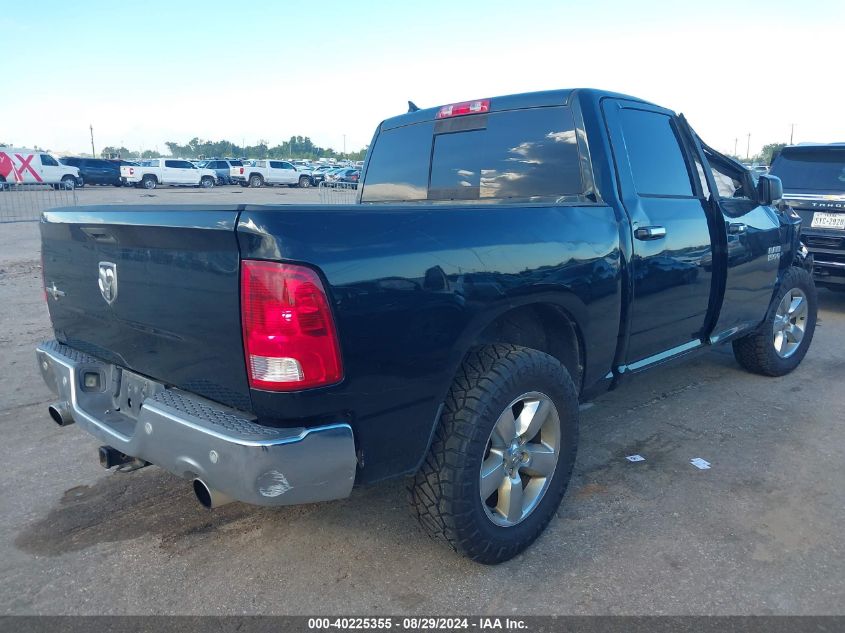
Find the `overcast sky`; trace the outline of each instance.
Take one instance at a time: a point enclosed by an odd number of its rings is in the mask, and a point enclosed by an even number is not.
[[[568,2],[426,0],[419,2],[336,2],[331,0],[160,2],[33,0],[5,3],[0,18],[5,63],[0,81],[0,141],[64,152],[90,152],[88,124],[93,124],[97,151],[105,145],[166,150],[165,141],[187,142],[191,137],[251,144],[265,138],[272,146],[297,133],[327,148],[356,150],[368,143],[380,120],[405,111],[408,98],[423,107],[483,97],[553,88],[596,87],[632,94],[685,114],[706,142],[723,151],[744,153],[749,132],[752,155],[765,143],[789,140],[790,124],[795,124],[795,141],[845,141],[842,28],[845,23],[845,2],[820,0],[751,2],[740,1],[658,2],[647,0]]]

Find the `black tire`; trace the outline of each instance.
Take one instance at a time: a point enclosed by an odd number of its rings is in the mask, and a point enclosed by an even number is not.
[[[299,179],[298,186],[301,188],[307,188],[311,186],[311,182],[308,176],[301,176]]]
[[[149,190],[154,190],[157,186],[157,180],[155,176],[149,175],[144,175],[140,183],[142,188]]]
[[[247,181],[241,181],[239,182],[240,186],[241,186],[245,188],[249,187],[249,182]]]
[[[250,176],[250,177],[248,182],[249,186],[255,188],[259,188],[263,186],[264,180],[262,176],[258,174],[254,174]]]
[[[817,291],[811,273],[801,268],[792,267],[785,273],[765,319],[756,331],[733,342],[733,349],[736,360],[745,369],[753,373],[775,377],[788,374],[800,364],[807,352],[812,340],[817,319]],[[799,344],[789,356],[785,357],[779,354],[775,346],[775,324],[778,308],[787,293],[791,292],[795,289],[801,290],[807,302],[807,312],[804,324],[804,332]]]
[[[202,176],[199,187],[204,188],[213,188],[215,185],[215,178],[208,176]]]
[[[75,177],[67,175],[69,176],[64,176],[61,180],[60,188],[67,190],[72,190],[76,188],[77,184],[77,180]]]
[[[121,181],[117,181],[112,183],[114,187],[121,188],[119,187],[123,187],[123,182]]]
[[[579,407],[576,389],[566,368],[554,358],[536,350],[511,345],[497,344],[476,348],[465,359],[450,389],[441,418],[428,454],[409,488],[412,511],[431,537],[445,540],[456,552],[480,563],[495,564],[508,560],[528,547],[546,527],[561,502],[571,475],[577,448]],[[481,463],[489,453],[488,441],[499,417],[516,398],[529,392],[538,392],[548,397],[556,407],[560,422],[560,447],[554,472],[546,489],[534,508],[520,521],[507,527],[494,523],[480,497]]]

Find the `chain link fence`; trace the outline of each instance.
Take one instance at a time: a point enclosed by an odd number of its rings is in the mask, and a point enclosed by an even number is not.
[[[330,182],[321,182],[319,186],[319,193],[320,203],[327,205],[344,205],[355,204],[357,200],[358,187],[358,183]]]
[[[73,188],[66,188],[60,185],[9,183],[0,182],[0,223],[38,220],[42,211],[54,208],[77,205],[77,191]]]

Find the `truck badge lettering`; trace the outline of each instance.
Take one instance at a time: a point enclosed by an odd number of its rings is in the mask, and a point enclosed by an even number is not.
[[[117,268],[115,263],[109,262],[99,262],[99,279],[98,283],[101,294],[104,300],[110,305],[116,300],[118,291]]]

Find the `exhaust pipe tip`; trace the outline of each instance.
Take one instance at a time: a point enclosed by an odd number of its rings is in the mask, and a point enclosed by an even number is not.
[[[48,406],[48,412],[52,420],[59,426],[67,426],[74,423],[74,420],[70,412],[69,405],[65,402],[58,402]]]
[[[199,503],[204,507],[208,509],[213,509],[230,503],[235,500],[220,491],[211,488],[202,480],[197,478],[193,480],[193,489]]]

